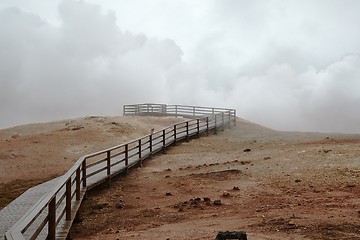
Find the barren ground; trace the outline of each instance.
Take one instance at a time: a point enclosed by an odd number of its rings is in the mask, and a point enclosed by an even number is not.
[[[238,119],[237,126],[214,135],[181,143],[145,162],[143,167],[131,171],[129,175],[115,179],[112,184],[111,188],[105,187],[90,192],[81,209],[81,221],[75,224],[71,235],[77,239],[214,239],[218,231],[246,231],[249,239],[360,239],[360,184],[360,135],[348,135],[287,132],[274,131],[243,120]],[[122,118],[87,118],[58,123],[59,127],[34,131],[24,131],[18,136],[19,129],[9,129],[0,131],[0,150],[2,194],[9,192],[4,187],[10,188],[24,180],[40,181],[64,173],[79,156],[126,141],[140,135],[147,134],[153,126],[157,128],[182,119],[166,118],[154,118],[124,117]]]
[[[152,128],[159,129],[177,122],[185,120],[180,118],[166,117],[161,118],[153,117],[93,117],[80,118],[47,123],[31,124],[0,130],[0,209],[30,187],[54,178],[63,174],[82,156],[111,147],[150,133]]]

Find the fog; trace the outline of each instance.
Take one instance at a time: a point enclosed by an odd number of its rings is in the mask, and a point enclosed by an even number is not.
[[[158,0],[110,1],[84,1],[66,0],[40,5],[34,0],[4,0],[0,6],[0,129],[16,125],[94,115],[122,115],[122,105],[146,102],[196,105],[235,108],[239,117],[279,130],[360,133],[360,32],[357,27],[360,20],[360,2],[355,0],[311,1],[244,1],[226,0],[172,1]]]

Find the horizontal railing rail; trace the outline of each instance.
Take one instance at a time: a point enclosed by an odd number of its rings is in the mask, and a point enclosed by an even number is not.
[[[126,172],[132,167],[139,164],[142,165],[143,160],[158,152],[163,151],[169,146],[183,140],[205,133],[209,134],[210,130],[216,132],[232,125],[235,125],[236,112],[232,109],[214,108],[178,105],[152,104],[124,105],[124,115],[170,115],[190,117],[195,119],[186,120],[125,143],[94,153],[81,157],[59,180],[57,185],[34,206],[10,229],[5,233],[5,240],[38,239],[36,238],[49,239],[65,239],[78,210],[84,196],[87,190],[107,181],[110,183],[112,177],[121,173]]]

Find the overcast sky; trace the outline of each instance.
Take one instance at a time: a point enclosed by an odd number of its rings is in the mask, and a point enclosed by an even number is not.
[[[236,108],[238,116],[274,129],[329,132],[360,133],[360,0],[195,0],[86,0],[82,1],[68,0],[0,0],[0,128],[33,122],[40,122],[91,115],[122,115],[122,104],[149,102]]]

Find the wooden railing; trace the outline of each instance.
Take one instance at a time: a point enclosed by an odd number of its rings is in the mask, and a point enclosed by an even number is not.
[[[187,120],[173,125],[131,141],[111,148],[81,157],[66,174],[60,178],[55,188],[47,194],[10,229],[5,233],[5,240],[34,239],[40,238],[47,239],[64,239],[66,238],[86,191],[97,185],[106,181],[110,182],[112,177],[121,173],[126,172],[133,166],[140,164],[147,158],[160,151],[164,151],[167,147],[180,141],[188,139],[194,136],[199,136],[203,133],[209,134],[210,130],[216,132],[232,125],[235,125],[236,112],[232,109],[211,108],[179,105],[149,104],[140,104],[136,105],[124,105],[124,115],[169,115],[190,117],[195,119]]]
[[[123,111],[125,115],[170,115],[175,116],[194,117],[198,117],[210,115],[214,115],[216,114],[219,118],[218,114],[222,114],[226,115],[230,118],[230,122],[234,124],[236,123],[236,110],[234,109],[219,108],[203,107],[198,106],[178,105],[173,105],[157,104],[147,103],[145,104],[125,105]]]

